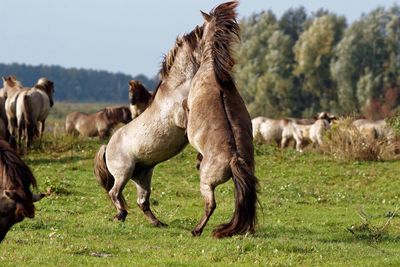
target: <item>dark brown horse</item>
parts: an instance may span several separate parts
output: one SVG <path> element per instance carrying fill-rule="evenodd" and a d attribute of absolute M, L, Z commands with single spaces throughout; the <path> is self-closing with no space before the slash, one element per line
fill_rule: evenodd
<path fill-rule="evenodd" d="M 14 224 L 22 221 L 26 217 L 33 218 L 35 214 L 35 210 L 33 202 L 40 200 L 45 194 L 36 195 L 31 193 L 30 186 L 36 187 L 36 181 L 29 167 L 25 164 L 14 150 L 5 141 L 0 140 L 0 210 L 0 242 L 3 240 L 8 231 Z"/>
<path fill-rule="evenodd" d="M 152 98 L 152 94 L 148 91 L 140 81 L 136 80 L 131 80 L 129 83 L 129 97 L 130 107 L 132 118 L 133 119 L 134 119 L 138 116 L 148 107 L 150 103 Z"/>
<path fill-rule="evenodd" d="M 81 112 L 73 112 L 67 115 L 65 129 L 68 134 L 79 134 L 83 136 L 89 137 L 93 137 L 97 136 L 101 139 L 108 138 L 112 130 L 117 124 L 122 123 L 126 124 L 132 120 L 130 109 L 126 107 L 122 106 L 120 107 L 112 107 L 106 108 L 93 114 L 89 114 Z"/>
<path fill-rule="evenodd" d="M 214 237 L 220 238 L 254 231 L 256 220 L 257 191 L 258 181 L 254 174 L 254 155 L 251 119 L 243 101 L 231 77 L 231 71 L 234 65 L 234 60 L 231 54 L 231 48 L 238 39 L 239 35 L 239 26 L 236 20 L 236 8 L 239 3 L 235 1 L 222 4 L 217 7 L 209 14 L 203 13 L 205 19 L 203 37 L 202 57 L 199 69 L 193 79 L 187 102 L 188 116 L 187 132 L 190 144 L 200 153 L 200 190 L 205 203 L 205 213 L 192 232 L 195 236 L 200 235 L 216 207 L 214 192 L 216 187 L 232 178 L 235 188 L 235 210 L 231 221 L 216 228 L 213 233 Z"/>

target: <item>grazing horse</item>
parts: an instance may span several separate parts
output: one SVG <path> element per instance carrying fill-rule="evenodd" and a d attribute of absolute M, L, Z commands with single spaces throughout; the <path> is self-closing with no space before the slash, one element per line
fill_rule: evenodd
<path fill-rule="evenodd" d="M 176 39 L 175 47 L 165 56 L 160 73 L 161 79 L 149 107 L 139 116 L 128 124 L 118 129 L 112 136 L 107 145 L 101 146 L 95 158 L 94 171 L 97 181 L 105 188 L 118 213 L 114 218 L 124 222 L 127 215 L 127 205 L 123 196 L 122 191 L 130 178 L 135 183 L 137 190 L 137 204 L 153 226 L 166 226 L 153 213 L 150 207 L 151 181 L 154 167 L 159 163 L 165 161 L 178 154 L 187 144 L 185 111 L 183 103 L 187 98 L 191 84 L 191 80 L 198 70 L 200 57 L 199 42 L 203 32 L 201 27 L 196 27 L 192 32 Z"/>
<path fill-rule="evenodd" d="M 104 139 L 110 136 L 112 130 L 117 124 L 121 123 L 128 124 L 132 119 L 131 113 L 129 108 L 121 106 L 122 107 L 109 107 L 95 113 L 91 114 L 80 112 L 73 112 L 67 115 L 66 120 L 65 129 L 68 134 L 80 134 L 81 136 L 92 137 L 99 136 L 100 139 Z"/>
<path fill-rule="evenodd" d="M 296 150 L 300 152 L 303 152 L 303 145 L 310 142 L 314 145 L 322 145 L 323 141 L 323 136 L 326 131 L 330 128 L 330 123 L 328 120 L 324 119 L 317 119 L 314 123 L 310 124 L 306 124 L 294 123 L 294 126 L 296 129 L 295 133 L 294 131 L 296 143 Z"/>
<path fill-rule="evenodd" d="M 301 135 L 297 131 L 294 120 L 290 119 L 272 119 L 264 117 L 257 117 L 252 120 L 253 134 L 254 141 L 255 140 L 262 143 L 275 143 L 282 148 L 286 148 L 290 140 L 294 139 L 298 142 L 296 138 Z"/>
<path fill-rule="evenodd" d="M 19 93 L 16 103 L 17 124 L 19 133 L 18 136 L 18 142 L 21 146 L 21 141 L 22 135 L 24 135 L 27 148 L 30 147 L 35 134 L 42 138 L 45 127 L 45 121 L 49 113 L 50 109 L 54 104 L 53 96 L 54 92 L 54 83 L 46 78 L 40 78 L 35 86 L 28 90 Z M 40 127 L 38 127 L 38 123 L 40 123 Z M 36 133 L 38 129 L 40 133 Z"/>
<path fill-rule="evenodd" d="M 9 131 L 12 136 L 17 136 L 17 119 L 16 110 L 17 100 L 20 93 L 26 90 L 22 85 L 16 78 L 15 76 L 11 76 L 7 77 L 3 77 L 4 94 L 5 98 L 5 110 L 7 118 L 7 123 Z"/>
<path fill-rule="evenodd" d="M 360 119 L 353 121 L 352 124 L 359 132 L 362 136 L 372 140 L 380 139 L 381 140 L 386 140 L 390 142 L 393 141 L 394 137 L 394 133 L 393 131 L 385 120 L 379 120 L 375 121 L 366 119 Z"/>
<path fill-rule="evenodd" d="M 132 118 L 133 119 L 134 119 L 142 113 L 148 107 L 150 103 L 152 98 L 152 94 L 148 91 L 140 81 L 136 80 L 131 80 L 129 83 L 129 97 L 130 107 Z"/>
<path fill-rule="evenodd" d="M 210 14 L 202 13 L 205 20 L 203 38 L 204 45 L 200 68 L 193 79 L 187 102 L 188 118 L 187 130 L 189 142 L 202 156 L 200 167 L 200 190 L 205 203 L 205 213 L 191 233 L 196 236 L 200 235 L 216 207 L 214 192 L 216 187 L 232 178 L 235 188 L 235 209 L 233 217 L 230 222 L 218 226 L 213 232 L 214 237 L 221 238 L 254 231 L 256 220 L 257 191 L 258 181 L 254 174 L 254 154 L 251 119 L 243 101 L 231 77 L 231 71 L 234 64 L 234 60 L 231 55 L 231 47 L 239 37 L 239 26 L 236 20 L 236 8 L 239 3 L 235 1 L 222 4 L 216 7 Z"/>
<path fill-rule="evenodd" d="M 38 201 L 46 195 L 42 193 L 38 195 L 34 194 L 30 191 L 30 186 L 36 187 L 36 181 L 29 167 L 25 164 L 14 150 L 4 141 L 0 140 L 0 210 L 0 243 L 3 239 L 8 231 L 14 224 L 22 221 L 26 217 L 33 218 L 35 213 L 33 202 Z"/>

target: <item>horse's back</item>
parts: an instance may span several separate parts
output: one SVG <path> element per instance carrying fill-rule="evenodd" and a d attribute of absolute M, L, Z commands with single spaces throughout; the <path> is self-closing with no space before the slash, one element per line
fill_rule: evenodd
<path fill-rule="evenodd" d="M 65 125 L 67 133 L 73 134 L 76 130 L 80 135 L 88 137 L 93 137 L 98 135 L 98 132 L 96 126 L 96 114 L 98 113 L 93 114 L 89 114 L 82 112 L 72 112 L 67 115 L 66 120 L 66 125 Z"/>

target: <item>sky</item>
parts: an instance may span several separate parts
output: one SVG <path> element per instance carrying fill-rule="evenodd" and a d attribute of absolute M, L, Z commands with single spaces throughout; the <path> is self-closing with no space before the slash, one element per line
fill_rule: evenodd
<path fill-rule="evenodd" d="M 115 72 L 120 72 L 132 75 L 143 74 L 151 78 L 157 74 L 163 57 L 173 45 L 177 36 L 191 31 L 195 26 L 204 23 L 199 10 L 207 11 L 225 1 L 208 0 L 78 0 L 0 0 L 1 19 L 0 26 L 0 63 L 23 63 L 31 65 L 59 65 L 65 67 L 85 68 Z M 367 13 L 378 6 L 389 7 L 396 3 L 400 5 L 400 0 L 251 0 L 241 0 L 238 8 L 239 18 L 264 10 L 272 10 L 278 17 L 289 8 L 294 7 L 304 6 L 309 13 L 323 8 L 346 17 L 349 23 L 357 20 L 363 13 Z"/>

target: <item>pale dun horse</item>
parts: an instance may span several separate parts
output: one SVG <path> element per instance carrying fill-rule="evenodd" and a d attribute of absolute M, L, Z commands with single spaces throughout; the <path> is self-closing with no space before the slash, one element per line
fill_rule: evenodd
<path fill-rule="evenodd" d="M 53 96 L 54 92 L 54 83 L 46 78 L 40 78 L 37 83 L 33 88 L 20 93 L 16 102 L 16 108 L 17 122 L 19 133 L 18 138 L 18 142 L 21 146 L 21 139 L 24 134 L 26 148 L 30 147 L 35 136 L 42 137 L 45 129 L 45 122 L 50 111 L 50 109 L 54 104 Z"/>
<path fill-rule="evenodd" d="M 144 86 L 140 81 L 136 80 L 131 80 L 129 83 L 129 96 L 130 108 L 132 119 L 134 119 L 140 115 L 149 105 L 151 101 L 152 97 L 152 95 Z"/>
<path fill-rule="evenodd" d="M 18 97 L 19 93 L 20 93 L 26 90 L 22 85 L 16 78 L 15 76 L 11 76 L 7 77 L 3 77 L 4 94 L 5 100 L 5 110 L 7 119 L 7 123 L 10 134 L 15 137 L 17 136 L 17 123 L 16 108 L 16 104 Z"/>
<path fill-rule="evenodd" d="M 193 79 L 188 98 L 188 120 L 187 131 L 190 144 L 203 156 L 200 165 L 200 190 L 205 202 L 205 214 L 192 232 L 196 236 L 201 234 L 206 224 L 216 207 L 214 192 L 216 187 L 232 178 L 235 186 L 235 211 L 231 221 L 216 228 L 213 233 L 214 237 L 220 238 L 254 231 L 256 220 L 257 190 L 258 181 L 254 174 L 254 158 L 251 119 L 243 101 L 236 88 L 230 73 L 235 62 L 230 51 L 233 44 L 239 37 L 239 26 L 236 20 L 236 8 L 239 3 L 235 1 L 219 5 L 210 14 L 202 13 L 205 20 L 203 38 L 202 58 L 200 68 Z"/>
<path fill-rule="evenodd" d="M 182 104 L 188 97 L 191 81 L 199 66 L 200 51 L 198 45 L 202 35 L 202 28 L 197 28 L 190 33 L 176 40 L 175 47 L 165 56 L 160 73 L 161 80 L 151 103 L 147 109 L 139 116 L 128 124 L 118 129 L 112 136 L 107 145 L 101 146 L 95 158 L 94 167 L 94 172 L 97 180 L 106 190 L 117 211 L 116 219 L 124 221 L 127 215 L 127 205 L 123 196 L 122 191 L 129 180 L 133 180 L 137 189 L 137 204 L 151 223 L 156 226 L 166 226 L 153 213 L 150 207 L 151 179 L 154 167 L 159 163 L 169 159 L 177 154 L 187 145 L 185 111 Z"/>

